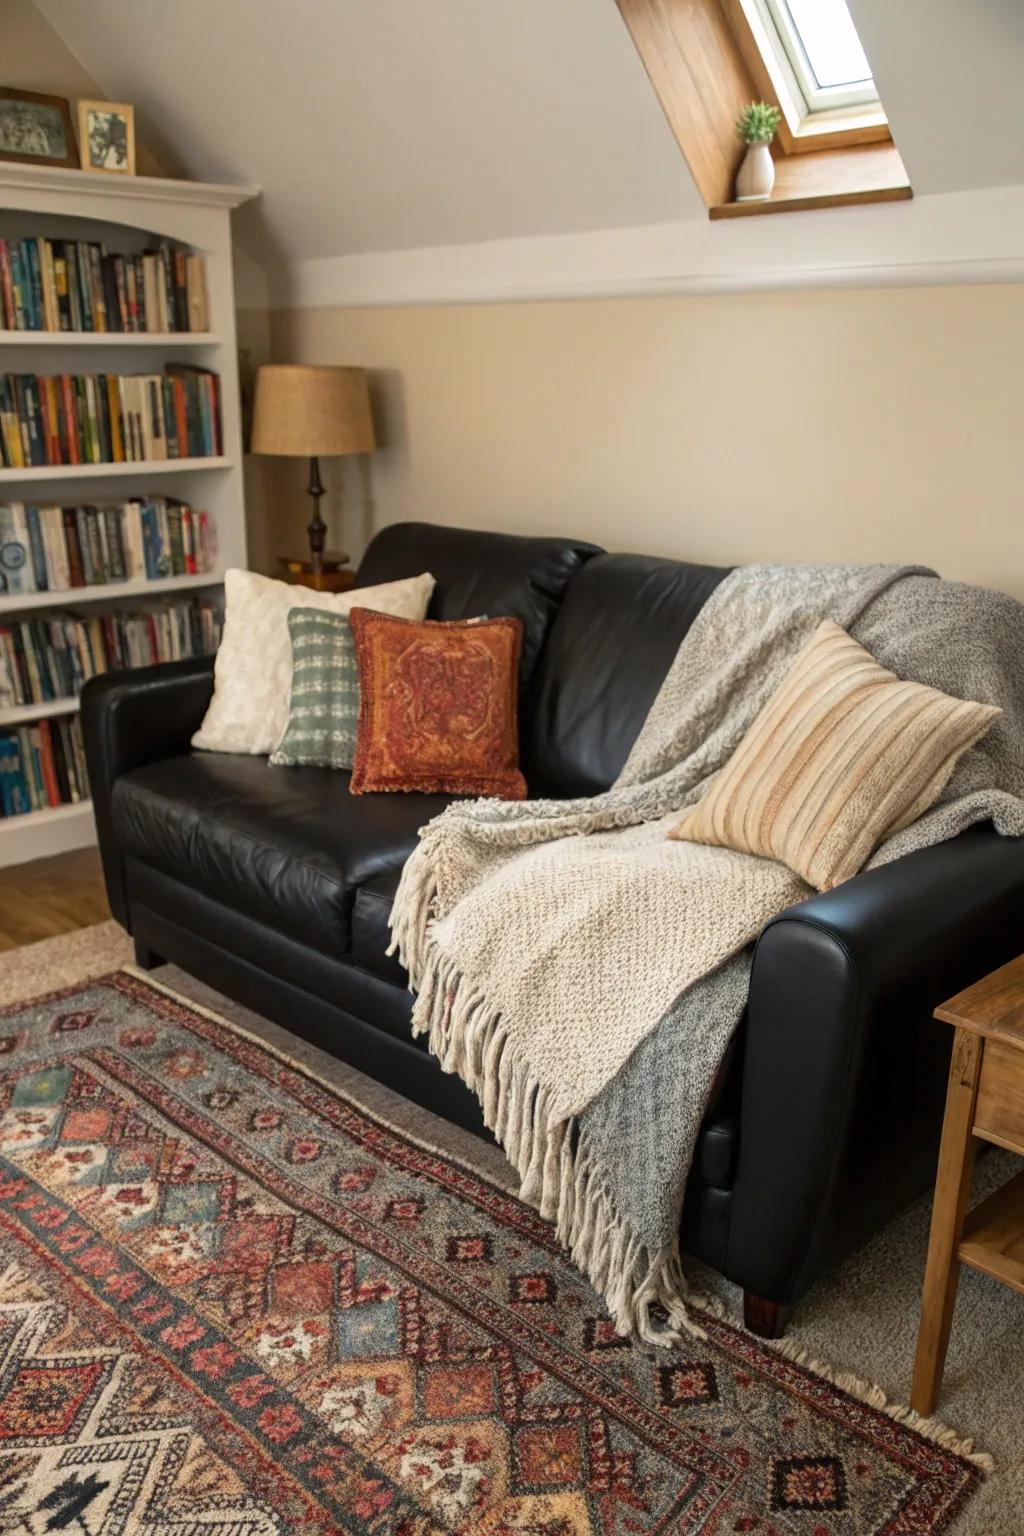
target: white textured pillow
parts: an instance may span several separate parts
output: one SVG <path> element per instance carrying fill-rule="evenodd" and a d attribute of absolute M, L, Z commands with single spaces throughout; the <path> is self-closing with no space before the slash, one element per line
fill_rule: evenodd
<path fill-rule="evenodd" d="M 324 593 L 232 568 L 225 575 L 225 612 L 223 636 L 216 658 L 214 694 L 201 727 L 192 738 L 193 747 L 226 753 L 269 754 L 278 744 L 287 726 L 292 667 L 292 655 L 287 620 L 288 611 L 297 607 L 309 607 L 344 615 L 357 606 L 413 620 L 423 620 L 435 585 L 434 576 L 427 574 L 339 594 Z"/>

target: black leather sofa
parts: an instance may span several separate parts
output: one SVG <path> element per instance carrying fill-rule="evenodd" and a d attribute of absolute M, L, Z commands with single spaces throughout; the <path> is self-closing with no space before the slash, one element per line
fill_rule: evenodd
<path fill-rule="evenodd" d="M 705 1119 L 681 1223 L 683 1247 L 744 1288 L 748 1323 L 763 1333 L 780 1332 L 789 1308 L 819 1272 L 851 1250 L 929 1184 L 934 1173 L 951 1033 L 930 1018 L 935 1004 L 1021 949 L 1024 847 L 984 826 L 791 907 L 767 928 L 756 946 L 747 1012 Z M 450 1120 L 483 1133 L 476 1102 L 457 1078 L 443 1075 L 409 1031 L 411 1001 L 401 967 L 387 955 L 389 909 L 400 869 L 421 826 L 447 803 L 442 796 L 349 796 L 347 775 L 326 770 L 271 768 L 265 759 L 192 752 L 188 743 L 212 695 L 212 662 L 205 659 L 104 676 L 89 682 L 81 698 L 86 748 L 109 900 L 145 967 L 166 959 Z M 636 555 L 610 555 L 577 540 L 523 538 L 407 523 L 390 527 L 373 539 L 357 576 L 360 586 L 430 571 L 437 577 L 433 618 L 512 614 L 524 620 L 521 727 L 523 764 L 533 793 L 566 796 L 598 792 L 615 779 L 683 636 L 726 570 Z"/>

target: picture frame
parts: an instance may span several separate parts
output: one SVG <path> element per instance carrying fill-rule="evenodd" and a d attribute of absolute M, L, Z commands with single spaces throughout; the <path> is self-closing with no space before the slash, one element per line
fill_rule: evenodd
<path fill-rule="evenodd" d="M 57 167 L 78 167 L 79 161 L 69 103 L 65 98 L 0 85 L 0 160 Z"/>
<path fill-rule="evenodd" d="M 79 144 L 82 170 L 104 174 L 134 175 L 136 159 L 135 144 L 134 109 L 132 104 L 103 101 L 82 100 L 78 102 Z"/>

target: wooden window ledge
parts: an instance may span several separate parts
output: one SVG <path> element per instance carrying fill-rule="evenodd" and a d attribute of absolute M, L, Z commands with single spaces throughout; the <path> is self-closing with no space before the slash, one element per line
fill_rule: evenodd
<path fill-rule="evenodd" d="M 829 142 L 815 149 L 793 137 L 783 121 L 773 148 L 777 181 L 771 196 L 765 201 L 736 202 L 733 197 L 736 174 L 745 151 L 736 134 L 736 118 L 743 106 L 756 99 L 776 100 L 770 79 L 757 64 L 756 49 L 751 39 L 748 59 L 735 34 L 744 13 L 735 0 L 617 0 L 618 6 L 712 220 L 908 199 L 912 194 L 905 167 L 883 123 L 842 130 L 828 133 Z M 863 142 L 866 131 L 874 141 Z"/>
<path fill-rule="evenodd" d="M 890 142 L 858 147 L 836 148 L 782 156 L 775 161 L 776 179 L 771 196 L 763 201 L 724 202 L 711 205 L 709 212 L 712 220 L 739 218 L 794 211 L 903 200 L 912 198 L 912 190 L 900 154 Z"/>

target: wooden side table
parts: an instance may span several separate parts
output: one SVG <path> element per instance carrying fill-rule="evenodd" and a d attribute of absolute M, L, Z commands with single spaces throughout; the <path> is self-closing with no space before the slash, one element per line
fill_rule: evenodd
<path fill-rule="evenodd" d="M 1007 964 L 936 1009 L 934 1017 L 956 1026 L 939 1160 L 911 1399 L 912 1406 L 923 1415 L 931 1415 L 940 1389 L 961 1267 L 964 1263 L 1024 1294 L 1024 1171 L 967 1214 L 975 1150 L 980 1139 L 1024 1155 L 1024 955 Z"/>
<path fill-rule="evenodd" d="M 349 565 L 349 555 L 341 553 L 325 553 L 322 559 L 320 572 L 314 571 L 310 556 L 279 556 L 279 563 L 284 567 L 285 579 L 292 583 L 323 592 L 338 593 L 351 589 L 355 581 L 355 573 Z"/>

